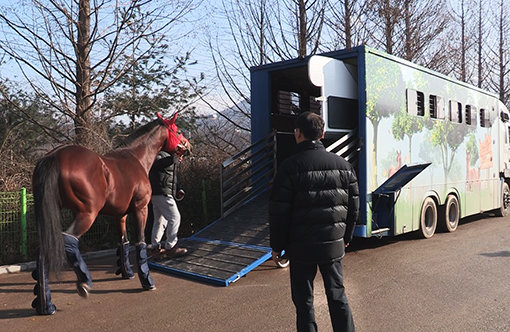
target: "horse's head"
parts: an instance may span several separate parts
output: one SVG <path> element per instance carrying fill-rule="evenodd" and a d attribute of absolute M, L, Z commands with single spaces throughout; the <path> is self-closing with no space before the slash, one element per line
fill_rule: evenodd
<path fill-rule="evenodd" d="M 178 156 L 182 158 L 182 157 L 190 154 L 192 147 L 188 140 L 184 137 L 178 128 L 175 123 L 177 117 L 177 113 L 173 116 L 171 120 L 164 119 L 158 112 L 157 117 L 163 124 L 167 130 L 167 138 L 163 150 L 170 153 L 174 153 Z"/>

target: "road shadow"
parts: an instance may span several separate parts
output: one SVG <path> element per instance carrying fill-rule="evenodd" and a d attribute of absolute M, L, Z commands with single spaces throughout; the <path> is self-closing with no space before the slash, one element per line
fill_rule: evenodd
<path fill-rule="evenodd" d="M 487 253 L 483 253 L 479 254 L 482 256 L 491 257 L 510 257 L 510 251 L 499 251 L 497 252 Z"/>
<path fill-rule="evenodd" d="M 484 212 L 482 213 L 466 217 L 459 220 L 459 225 L 469 224 L 470 223 L 482 220 L 484 219 L 497 217 L 496 213 L 494 212 Z"/>
<path fill-rule="evenodd" d="M 8 319 L 23 318 L 38 316 L 33 308 L 28 308 L 30 309 L 14 309 L 0 310 L 0 320 Z"/>
<path fill-rule="evenodd" d="M 392 236 L 378 237 L 374 236 L 369 238 L 363 238 L 355 237 L 346 249 L 346 252 L 352 252 L 378 248 L 391 244 L 399 242 L 416 240 L 420 238 L 417 232 L 408 233 L 396 236 Z"/>
<path fill-rule="evenodd" d="M 346 248 L 346 252 L 360 251 L 362 250 L 373 249 L 381 247 L 398 242 L 408 241 L 423 240 L 428 240 L 421 237 L 420 231 L 415 231 L 403 234 L 394 236 L 388 236 L 380 237 L 374 236 L 367 238 L 356 237 L 351 241 L 350 246 Z M 490 211 L 482 213 L 463 218 L 459 220 L 459 227 L 485 219 L 497 217 L 496 211 Z M 442 233 L 438 230 L 436 230 L 437 233 Z"/>

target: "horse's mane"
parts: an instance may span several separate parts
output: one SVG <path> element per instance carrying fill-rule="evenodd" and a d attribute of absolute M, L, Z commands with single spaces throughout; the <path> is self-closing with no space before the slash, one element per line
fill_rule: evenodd
<path fill-rule="evenodd" d="M 133 142 L 137 140 L 142 136 L 148 133 L 153 130 L 156 126 L 161 125 L 162 125 L 161 121 L 158 119 L 155 120 L 150 122 L 138 128 L 118 144 L 117 148 L 121 148 L 130 146 Z"/>

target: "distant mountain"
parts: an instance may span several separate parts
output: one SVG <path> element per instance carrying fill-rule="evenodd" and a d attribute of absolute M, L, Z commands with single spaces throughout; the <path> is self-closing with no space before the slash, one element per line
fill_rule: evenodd
<path fill-rule="evenodd" d="M 245 100 L 243 102 L 220 111 L 221 115 L 217 112 L 213 112 L 205 116 L 204 120 L 208 122 L 210 121 L 227 122 L 226 118 L 229 119 L 240 127 L 250 129 L 251 127 L 250 118 L 245 114 L 250 114 L 250 106 Z"/>

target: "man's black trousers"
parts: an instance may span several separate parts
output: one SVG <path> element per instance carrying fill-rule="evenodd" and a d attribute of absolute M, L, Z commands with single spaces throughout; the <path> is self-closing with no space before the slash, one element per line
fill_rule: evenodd
<path fill-rule="evenodd" d="M 327 298 L 332 325 L 335 332 L 349 332 L 354 331 L 354 325 L 351 311 L 349 307 L 343 284 L 342 267 L 341 260 L 322 264 L 310 264 L 302 263 L 291 260 L 290 265 L 290 273 L 292 300 L 296 308 L 297 322 L 297 332 L 313 331 L 317 331 L 317 326 L 315 320 L 313 301 L 313 284 L 316 274 L 318 266 L 321 273 Z"/>

